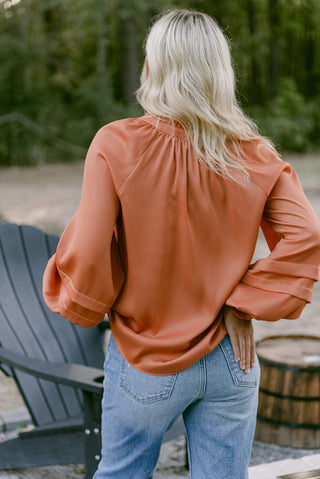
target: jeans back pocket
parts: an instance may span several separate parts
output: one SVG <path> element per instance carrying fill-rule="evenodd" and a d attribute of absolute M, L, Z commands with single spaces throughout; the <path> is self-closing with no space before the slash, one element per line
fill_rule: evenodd
<path fill-rule="evenodd" d="M 128 395 L 132 398 L 141 403 L 151 403 L 167 399 L 171 397 L 176 380 L 177 374 L 171 375 L 164 375 L 158 376 L 147 374 L 137 370 L 133 367 L 122 357 L 120 376 L 120 386 L 125 392 Z"/>
<path fill-rule="evenodd" d="M 240 367 L 239 362 L 235 358 L 230 338 L 227 334 L 219 345 L 222 351 L 225 358 L 231 375 L 234 383 L 236 386 L 249 387 L 256 387 L 259 385 L 260 375 L 260 370 L 259 361 L 256 355 L 255 367 L 250 368 L 250 373 L 246 374 Z"/>

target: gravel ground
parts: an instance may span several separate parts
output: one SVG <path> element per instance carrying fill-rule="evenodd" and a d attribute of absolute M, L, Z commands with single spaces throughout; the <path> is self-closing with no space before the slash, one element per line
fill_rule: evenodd
<path fill-rule="evenodd" d="M 16 168 L 0 169 L 0 218 L 6 221 L 31 224 L 39 227 L 51 233 L 60 234 L 70 220 L 77 207 L 80 197 L 83 168 L 83 163 L 40 165 L 35 168 Z M 270 335 L 281 334 L 312 334 L 320 336 L 320 283 L 314 289 L 313 303 L 307 306 L 301 318 L 297 321 L 282 320 L 275 323 L 255 322 L 255 335 L 258 340 Z M 284 158 L 293 164 L 298 173 L 307 195 L 316 212 L 320 218 L 320 156 L 302 156 Z M 155 479 L 180 479 L 189 477 L 185 467 L 185 438 L 182 437 L 163 445 Z M 4 471 L 0 471 L 0 479 L 43 479 L 84 479 L 83 465 L 71 465 Z M 297 458 L 320 451 L 286 448 L 262 443 L 255 440 L 250 464 L 253 466 L 286 458 Z M 18 409 L 23 406 L 22 400 L 12 380 L 0 373 L 0 416 L 5 411 Z M 268 253 L 263 239 L 259 237 L 255 257 L 258 258 Z M 15 432 L 0 435 L 0 441 L 17 433 Z"/>

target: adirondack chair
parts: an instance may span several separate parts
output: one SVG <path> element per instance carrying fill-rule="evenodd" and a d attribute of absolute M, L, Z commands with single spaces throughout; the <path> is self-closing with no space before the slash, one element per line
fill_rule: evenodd
<path fill-rule="evenodd" d="M 22 430 L 17 438 L 0 443 L 0 469 L 74 463 L 85 463 L 86 479 L 91 479 L 100 458 L 100 426 L 104 352 L 103 347 L 107 320 L 95 328 L 82 329 L 50 311 L 45 304 L 42 295 L 42 276 L 48 259 L 55 251 L 58 240 L 57 236 L 49 235 L 32 226 L 3 223 L 0 226 L 0 367 L 4 373 L 13 377 L 17 385 L 35 426 L 32 430 Z M 169 440 L 185 432 L 181 418 L 166 435 L 164 440 Z"/>

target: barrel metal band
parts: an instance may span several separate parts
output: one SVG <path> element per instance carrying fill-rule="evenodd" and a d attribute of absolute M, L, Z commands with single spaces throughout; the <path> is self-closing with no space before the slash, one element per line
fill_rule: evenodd
<path fill-rule="evenodd" d="M 320 367 L 316 366 L 308 365 L 304 367 L 302 366 L 292 366 L 272 361 L 258 356 L 259 360 L 259 363 L 267 366 L 271 366 L 277 369 L 283 370 L 287 370 L 289 371 L 306 373 L 315 372 L 320 372 Z"/>
<path fill-rule="evenodd" d="M 263 393 L 264 394 L 283 399 L 287 399 L 295 401 L 300 401 L 309 402 L 316 401 L 320 401 L 320 397 L 310 397 L 285 395 L 280 393 L 270 391 L 260 387 L 259 391 Z"/>
<path fill-rule="evenodd" d="M 320 428 L 320 424 L 300 423 L 293 423 L 285 421 L 277 420 L 269 418 L 267 418 L 258 414 L 257 417 L 259 421 L 279 426 L 283 426 L 288 427 L 294 429 L 300 429 L 319 430 Z"/>

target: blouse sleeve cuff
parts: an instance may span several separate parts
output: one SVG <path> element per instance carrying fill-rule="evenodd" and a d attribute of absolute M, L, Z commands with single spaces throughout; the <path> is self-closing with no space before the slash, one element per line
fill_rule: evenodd
<path fill-rule="evenodd" d="M 253 319 L 253 316 L 250 314 L 240 310 L 234 307 L 230 306 L 229 307 L 231 310 L 238 318 L 246 320 L 250 320 Z"/>
<path fill-rule="evenodd" d="M 61 298 L 59 309 L 61 315 L 71 322 L 80 326 L 84 328 L 91 328 L 99 324 L 103 320 L 105 316 L 104 314 L 96 313 L 92 311 L 86 310 L 80 306 L 67 300 L 69 298 Z"/>
<path fill-rule="evenodd" d="M 236 311 L 241 312 L 246 312 L 250 317 L 258 320 L 271 321 L 276 321 L 280 319 L 297 319 L 301 313 L 306 304 L 306 301 L 282 292 L 276 292 L 261 290 L 240 282 L 225 302 L 226 305 L 233 309 L 233 312 L 240 317 Z"/>
<path fill-rule="evenodd" d="M 97 308 L 97 302 L 77 293 L 72 286 L 71 281 L 66 281 L 66 275 L 61 275 L 56 267 L 55 254 L 49 261 L 43 277 L 43 296 L 46 303 L 50 310 L 61 315 L 73 323 L 85 328 L 90 328 L 95 326 L 103 320 L 108 309 L 107 307 L 102 308 L 100 304 Z"/>

